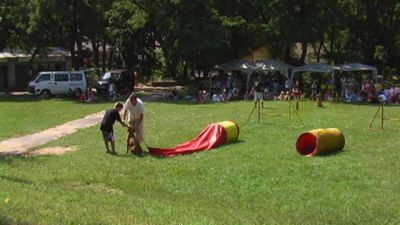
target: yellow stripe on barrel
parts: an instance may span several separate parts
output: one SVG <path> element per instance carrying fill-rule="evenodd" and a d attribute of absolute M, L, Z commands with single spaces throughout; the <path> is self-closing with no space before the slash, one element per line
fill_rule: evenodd
<path fill-rule="evenodd" d="M 298 153 L 303 155 L 310 156 L 319 155 L 317 154 L 339 151 L 343 149 L 345 144 L 345 139 L 343 133 L 339 129 L 333 128 L 329 128 L 327 129 L 317 129 L 309 131 L 304 133 L 299 136 L 296 142 L 296 148 Z"/>
<path fill-rule="evenodd" d="M 221 122 L 216 123 L 220 125 L 221 125 L 225 130 L 227 134 L 226 142 L 225 143 L 235 142 L 238 140 L 239 132 L 239 127 L 235 122 L 231 121 L 225 121 Z"/>

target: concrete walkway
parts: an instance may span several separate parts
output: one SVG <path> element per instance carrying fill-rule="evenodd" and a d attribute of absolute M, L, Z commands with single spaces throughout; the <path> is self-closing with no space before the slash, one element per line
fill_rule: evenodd
<path fill-rule="evenodd" d="M 80 129 L 88 128 L 97 124 L 101 122 L 102 118 L 104 115 L 104 111 L 92 114 L 91 114 L 81 119 L 74 120 L 58 126 L 36 133 L 24 136 L 8 139 L 0 142 L 0 156 L 9 155 L 20 155 L 26 152 L 28 149 L 45 144 L 51 141 L 59 138 L 76 132 Z"/>

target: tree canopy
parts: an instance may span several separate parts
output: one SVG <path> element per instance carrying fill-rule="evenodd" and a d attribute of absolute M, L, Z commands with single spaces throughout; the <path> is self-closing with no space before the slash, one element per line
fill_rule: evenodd
<path fill-rule="evenodd" d="M 269 45 L 272 57 L 293 65 L 304 65 L 309 59 L 337 64 L 347 62 L 359 62 L 377 66 L 382 74 L 398 73 L 400 69 L 400 29 L 400 5 L 399 1 L 359 0 L 239 0 L 226 1 L 218 0 L 85 0 L 23 0 L 19 1 L 0 0 L 0 48 L 16 48 L 28 50 L 36 54 L 45 54 L 44 48 L 52 46 L 63 47 L 70 51 L 73 58 L 73 66 L 78 69 L 84 65 L 84 58 L 93 57 L 95 67 L 111 68 L 124 67 L 130 70 L 136 70 L 142 75 L 151 76 L 155 74 L 171 77 L 187 77 L 191 71 L 202 71 L 206 73 L 216 64 L 244 57 L 262 46 Z M 99 62 L 99 48 L 108 49 L 109 55 L 103 55 L 103 62 Z M 84 48 L 86 42 L 91 45 L 90 52 Z"/>

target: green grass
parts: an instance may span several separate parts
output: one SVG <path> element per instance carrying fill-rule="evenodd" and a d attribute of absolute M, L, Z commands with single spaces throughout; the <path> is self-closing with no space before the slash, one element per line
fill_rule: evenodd
<path fill-rule="evenodd" d="M 42 99 L 28 95 L 22 96 L 8 96 L 0 95 L 0 140 L 16 136 L 20 136 L 25 134 L 29 134 L 35 132 L 48 128 L 76 119 L 81 118 L 91 113 L 94 113 L 102 110 L 108 107 L 112 107 L 112 103 L 109 102 L 105 102 L 93 104 L 83 104 L 71 99 L 63 98 Z"/>
<path fill-rule="evenodd" d="M 252 102 L 235 102 L 223 104 L 177 104 L 165 102 L 145 103 L 145 136 L 147 144 L 157 147 L 168 147 L 195 137 L 209 123 L 234 119 L 240 126 L 239 142 L 217 148 L 211 151 L 169 158 L 156 158 L 147 154 L 143 157 L 125 156 L 124 151 L 125 131 L 116 124 L 117 149 L 121 156 L 106 155 L 98 127 L 92 127 L 50 143 L 45 146 L 79 146 L 78 151 L 61 156 L 45 156 L 30 158 L 14 158 L 0 159 L 0 223 L 9 224 L 309 224 L 400 224 L 400 200 L 399 127 L 400 121 L 385 121 L 385 131 L 369 130 L 368 126 L 377 109 L 376 105 L 328 105 L 321 109 L 306 103 L 301 118 L 302 122 L 292 113 L 292 126 L 289 130 L 288 102 L 268 102 L 258 125 L 256 111 L 247 125 L 246 121 L 252 109 Z M 337 127 L 345 134 L 346 144 L 344 151 L 327 156 L 309 158 L 298 155 L 294 145 L 299 134 L 311 129 Z M 400 117 L 399 107 L 385 107 L 385 117 Z M 375 128 L 380 124 L 376 121 Z"/>

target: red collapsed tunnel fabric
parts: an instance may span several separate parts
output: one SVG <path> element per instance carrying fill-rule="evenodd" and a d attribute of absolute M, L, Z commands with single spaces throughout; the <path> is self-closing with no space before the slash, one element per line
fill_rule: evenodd
<path fill-rule="evenodd" d="M 151 154 L 162 156 L 173 156 L 179 154 L 186 154 L 195 152 L 200 151 L 206 151 L 210 149 L 218 146 L 225 143 L 227 138 L 227 133 L 223 126 L 216 124 L 210 124 L 204 129 L 202 131 L 196 138 L 192 140 L 175 146 L 171 148 L 162 148 L 148 147 Z"/>

